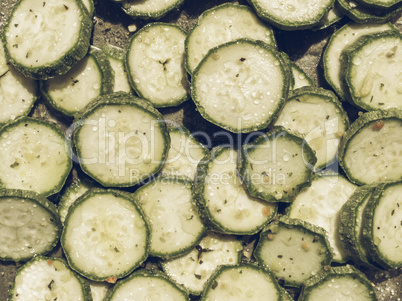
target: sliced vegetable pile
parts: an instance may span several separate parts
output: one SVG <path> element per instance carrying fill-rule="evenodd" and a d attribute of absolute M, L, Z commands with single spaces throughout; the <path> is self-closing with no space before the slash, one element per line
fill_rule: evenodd
<path fill-rule="evenodd" d="M 141 20 L 140 25 L 123 49 L 109 44 L 90 46 L 94 15 L 102 4 L 86 0 L 18 0 L 1 33 L 0 54 L 0 254 L 0 261 L 23 262 L 9 291 L 9 300 L 188 300 L 192 298 L 207 300 L 291 300 L 290 292 L 299 300 L 320 300 L 329 296 L 354 300 L 377 300 L 373 285 L 359 269 L 390 270 L 402 267 L 402 35 L 390 20 L 402 10 L 401 0 L 336 0 L 290 1 L 250 0 L 248 5 L 226 3 L 204 10 L 188 32 L 168 18 L 183 5 L 183 0 L 113 0 L 122 13 Z M 327 28 L 333 32 L 322 54 L 322 67 L 327 89 L 318 86 L 275 39 L 286 31 L 298 31 L 302 34 Z M 34 114 L 44 106 L 56 119 Z M 57 258 L 51 253 L 60 242 L 64 258 Z M 215 133 L 201 132 L 201 119 Z M 183 115 L 177 121 L 168 114 L 178 111 Z M 214 137 L 229 137 L 229 143 L 221 143 Z"/>

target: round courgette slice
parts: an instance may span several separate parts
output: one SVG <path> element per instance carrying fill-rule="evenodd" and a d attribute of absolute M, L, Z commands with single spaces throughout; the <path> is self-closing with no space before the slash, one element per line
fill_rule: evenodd
<path fill-rule="evenodd" d="M 121 5 L 124 12 L 130 16 L 134 18 L 147 19 L 158 19 L 162 17 L 172 10 L 179 6 L 185 0 L 147 0 L 143 1 L 131 0 L 113 0 Z"/>

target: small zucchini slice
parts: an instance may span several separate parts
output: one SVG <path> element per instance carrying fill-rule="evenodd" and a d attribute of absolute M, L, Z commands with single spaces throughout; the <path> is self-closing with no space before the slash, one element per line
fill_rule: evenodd
<path fill-rule="evenodd" d="M 175 8 L 182 4 L 184 0 L 146 0 L 142 1 L 132 0 L 113 0 L 121 5 L 124 12 L 130 16 L 134 18 L 146 19 L 158 19 L 162 17 Z"/>
<path fill-rule="evenodd" d="M 311 186 L 303 190 L 297 195 L 288 212 L 289 218 L 297 218 L 323 228 L 327 231 L 330 244 L 334 251 L 333 261 L 338 262 L 344 262 L 348 259 L 339 234 L 339 215 L 342 207 L 348 200 L 357 187 L 341 175 L 331 175 L 318 176 L 312 181 Z"/>
<path fill-rule="evenodd" d="M 392 7 L 397 4 L 401 2 L 401 0 L 359 0 L 357 1 L 361 3 L 364 5 L 371 6 L 374 8 L 380 8 L 378 9 L 384 8 L 388 8 Z"/>
<path fill-rule="evenodd" d="M 90 102 L 101 95 L 113 92 L 114 80 L 114 72 L 105 54 L 100 50 L 92 46 L 90 52 L 81 60 L 76 64 L 65 74 L 41 82 L 41 91 L 50 106 L 57 111 L 67 116 L 73 116 L 84 109 Z"/>
<path fill-rule="evenodd" d="M 25 261 L 40 254 L 45 254 L 51 251 L 57 245 L 61 232 L 61 226 L 56 207 L 49 201 L 45 198 L 33 192 L 20 190 L 6 190 L 0 190 L 0 260 L 10 261 Z"/>
<path fill-rule="evenodd" d="M 100 96 L 89 105 L 82 114 L 77 115 L 73 137 L 78 160 L 83 171 L 105 187 L 127 187 L 136 185 L 159 171 L 162 167 L 167 155 L 170 143 L 170 139 L 163 116 L 150 104 L 144 100 L 124 92 L 116 92 L 111 94 Z"/>
<path fill-rule="evenodd" d="M 344 73 L 341 66 L 341 53 L 361 37 L 365 35 L 380 32 L 396 30 L 390 23 L 380 24 L 358 24 L 353 22 L 349 22 L 332 34 L 326 47 L 323 53 L 323 61 L 324 75 L 326 80 L 332 87 L 341 99 L 346 100 L 348 96 L 348 92 L 347 88 L 344 84 Z"/>
<path fill-rule="evenodd" d="M 246 133 L 266 128 L 283 106 L 289 90 L 290 78 L 288 67 L 282 58 L 279 52 L 264 43 L 241 39 L 212 48 L 194 71 L 191 85 L 192 93 L 192 98 L 202 116 L 207 120 L 229 131 L 236 133 Z"/>
<path fill-rule="evenodd" d="M 372 268 L 375 266 L 363 242 L 363 228 L 365 221 L 364 212 L 367 204 L 374 190 L 375 185 L 364 185 L 356 188 L 355 192 L 350 197 L 346 203 L 342 207 L 340 214 L 339 231 L 341 240 L 347 255 L 357 266 L 364 266 Z"/>
<path fill-rule="evenodd" d="M 207 148 L 193 137 L 188 129 L 183 126 L 174 127 L 170 126 L 168 129 L 171 142 L 166 161 L 161 171 L 161 175 L 174 176 L 183 176 L 193 181 L 196 173 L 198 163 L 209 152 Z"/>
<path fill-rule="evenodd" d="M 187 301 L 189 300 L 187 292 L 169 279 L 165 274 L 156 270 L 146 270 L 142 269 L 135 272 L 128 277 L 117 282 L 104 301 L 137 300 L 164 300 Z"/>
<path fill-rule="evenodd" d="M 38 256 L 33 259 L 24 265 L 18 270 L 9 294 L 9 301 L 40 300 L 65 300 L 92 301 L 90 287 L 86 280 L 73 272 L 68 266 L 64 260 L 60 258 L 55 258 Z"/>
<path fill-rule="evenodd" d="M 333 0 L 311 0 L 307 2 L 300 0 L 287 0 L 281 1 L 259 0 L 250 0 L 250 3 L 254 8 L 259 16 L 270 23 L 279 28 L 285 30 L 300 30 L 313 27 L 319 23 L 319 22 L 333 6 L 335 1 Z"/>
<path fill-rule="evenodd" d="M 364 211 L 363 232 L 363 241 L 371 257 L 377 263 L 386 269 L 394 269 L 402 267 L 402 254 L 401 250 L 402 242 L 402 203 L 401 199 L 402 191 L 402 182 L 396 182 L 394 183 L 382 183 L 376 186 L 368 202 Z"/>
<path fill-rule="evenodd" d="M 317 170 L 325 168 L 334 162 L 338 150 L 338 146 L 342 136 L 349 126 L 349 122 L 347 114 L 343 109 L 335 94 L 330 91 L 321 88 L 307 87 L 303 87 L 293 91 L 290 95 L 284 107 L 273 125 L 284 127 L 290 131 L 303 137 L 315 153 L 317 160 L 315 167 Z"/>
<path fill-rule="evenodd" d="M 65 140 L 65 136 L 53 123 L 42 121 L 29 117 L 22 117 L 2 127 L 0 131 L 0 166 L 0 187 L 5 188 L 14 189 L 31 190 L 43 195 L 48 196 L 59 192 L 63 186 L 69 174 L 72 167 L 72 162 L 70 158 L 70 151 Z"/>
<path fill-rule="evenodd" d="M 211 278 L 210 278 L 202 295 L 201 301 L 212 300 L 224 300 L 241 301 L 245 300 L 252 301 L 263 300 L 282 301 L 282 295 L 281 290 L 276 280 L 270 271 L 262 269 L 252 264 L 240 264 L 235 266 L 220 266 Z"/>
<path fill-rule="evenodd" d="M 125 65 L 126 51 L 119 47 L 110 44 L 106 44 L 101 47 L 101 50 L 105 53 L 114 72 L 114 87 L 113 92 L 123 91 L 124 92 L 131 93 L 132 91 L 129 81 L 128 76 Z"/>
<path fill-rule="evenodd" d="M 189 98 L 189 84 L 186 71 L 184 67 L 184 42 L 187 34 L 178 26 L 166 23 L 150 23 L 134 34 L 130 40 L 127 52 L 126 61 L 128 75 L 132 86 L 139 96 L 150 101 L 156 107 L 168 107 L 178 105 L 185 101 Z"/>
<path fill-rule="evenodd" d="M 200 62 L 209 50 L 222 44 L 242 38 L 247 38 L 251 40 L 257 40 L 262 41 L 271 46 L 276 48 L 276 43 L 273 31 L 269 26 L 261 21 L 248 6 L 240 5 L 229 3 L 225 3 L 205 11 L 199 17 L 197 22 L 189 33 L 186 39 L 186 68 L 189 73 L 192 74 Z"/>
<path fill-rule="evenodd" d="M 239 169 L 239 173 L 243 180 L 250 195 L 263 199 L 270 202 L 291 202 L 303 187 L 309 186 L 313 175 L 313 169 L 317 160 L 313 151 L 302 138 L 290 133 L 282 127 L 274 127 L 271 131 L 256 138 L 252 143 L 244 145 L 241 151 L 241 156 Z"/>
<path fill-rule="evenodd" d="M 88 280 L 89 285 L 90 287 L 92 298 L 93 301 L 105 301 L 106 296 L 108 293 L 110 289 L 111 291 L 112 284 L 111 284 L 107 282 L 99 282 Z"/>
<path fill-rule="evenodd" d="M 5 47 L 6 59 L 26 76 L 43 80 L 66 73 L 74 64 L 84 57 L 87 52 L 89 47 L 92 28 L 92 21 L 86 10 L 82 1 L 76 0 L 66 0 L 61 2 L 57 0 L 35 1 L 37 0 L 22 0 L 15 5 L 2 34 L 2 39 Z"/>
<path fill-rule="evenodd" d="M 339 163 L 350 181 L 358 185 L 362 185 L 378 183 L 386 181 L 397 181 L 402 179 L 401 159 L 399 153 L 402 146 L 402 136 L 400 135 L 402 128 L 402 111 L 399 109 L 391 109 L 368 112 L 359 117 L 350 127 L 346 132 L 342 140 L 339 149 Z"/>
<path fill-rule="evenodd" d="M 133 196 L 137 203 L 142 209 L 150 227 L 150 240 L 149 255 L 167 259 L 179 256 L 194 247 L 200 241 L 206 230 L 206 229 L 200 218 L 192 196 L 192 183 L 187 179 L 183 179 L 172 177 L 165 177 L 161 176 L 139 188 Z"/>
<path fill-rule="evenodd" d="M 276 278 L 284 282 L 286 286 L 290 286 L 299 287 L 307 279 L 318 272 L 325 266 L 330 265 L 333 254 L 324 229 L 313 225 L 307 222 L 296 219 L 290 219 L 284 216 L 273 222 L 260 234 L 260 239 L 253 254 L 260 265 L 267 268 L 272 271 Z"/>
<path fill-rule="evenodd" d="M 235 236 L 224 235 L 211 232 L 201 240 L 200 244 L 187 254 L 177 258 L 161 262 L 162 269 L 173 281 L 182 285 L 193 295 L 200 295 L 203 291 L 206 283 L 218 266 L 223 265 L 235 265 L 240 263 L 242 247 L 241 240 Z"/>
<path fill-rule="evenodd" d="M 226 147 L 217 147 L 199 163 L 193 189 L 194 196 L 203 219 L 210 228 L 216 231 L 228 234 L 247 235 L 253 235 L 263 228 L 275 215 L 277 211 L 277 205 L 268 203 L 263 200 L 250 196 L 245 188 L 242 184 L 242 180 L 238 175 L 237 170 L 238 152 L 232 148 Z"/>
<path fill-rule="evenodd" d="M 368 301 L 378 301 L 372 284 L 362 272 L 350 265 L 345 266 L 341 266 L 326 268 L 310 278 L 304 283 L 298 301 L 310 301 L 331 300 L 345 300 Z"/>
<path fill-rule="evenodd" d="M 70 209 L 66 217 L 61 238 L 61 244 L 65 255 L 70 267 L 85 277 L 95 281 L 106 281 L 113 284 L 119 278 L 125 277 L 141 264 L 148 257 L 149 233 L 148 227 L 140 209 L 128 194 L 114 190 L 92 189 L 77 200 Z"/>
<path fill-rule="evenodd" d="M 294 62 L 290 60 L 290 66 L 293 78 L 293 85 L 290 90 L 295 90 L 302 87 L 309 86 L 313 87 L 316 86 L 314 82 L 305 72 L 305 71 Z"/>
<path fill-rule="evenodd" d="M 383 109 L 396 108 L 402 109 L 401 97 L 402 91 L 401 82 L 402 78 L 400 70 L 402 69 L 402 36 L 399 32 L 389 31 L 387 32 L 374 34 L 365 36 L 360 39 L 344 52 L 345 58 L 343 69 L 346 70 L 345 77 L 352 101 L 355 105 L 368 111 Z"/>
<path fill-rule="evenodd" d="M 322 30 L 336 23 L 341 20 L 344 16 L 344 14 L 340 8 L 337 2 L 335 1 L 334 5 L 324 16 L 319 22 L 319 23 L 312 28 L 312 30 Z"/>

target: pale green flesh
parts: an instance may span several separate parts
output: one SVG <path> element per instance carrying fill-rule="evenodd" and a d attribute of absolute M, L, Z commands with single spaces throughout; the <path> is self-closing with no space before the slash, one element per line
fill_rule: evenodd
<path fill-rule="evenodd" d="M 289 217 L 294 218 L 298 218 L 324 228 L 328 233 L 328 239 L 332 248 L 334 249 L 334 261 L 341 262 L 346 261 L 346 254 L 339 236 L 339 215 L 342 207 L 353 193 L 356 188 L 356 186 L 340 176 L 328 177 L 319 178 L 313 181 L 310 187 L 306 188 L 297 195 L 292 205 L 289 213 Z"/>
<path fill-rule="evenodd" d="M 361 36 L 374 33 L 392 30 L 392 27 L 388 24 L 357 24 L 351 23 L 344 26 L 336 32 L 334 34 L 324 53 L 324 59 L 323 61 L 327 80 L 336 91 L 340 97 L 345 98 L 346 96 L 342 86 L 342 74 L 340 58 L 343 50 L 344 50 L 358 40 Z"/>
<path fill-rule="evenodd" d="M 193 137 L 189 136 L 179 128 L 179 130 L 171 131 L 169 132 L 171 140 L 170 148 L 168 154 L 166 161 L 161 171 L 162 175 L 179 176 L 185 176 L 192 180 L 194 179 L 197 166 L 199 162 L 206 154 L 206 150 L 202 147 L 200 143 L 196 141 Z"/>
<path fill-rule="evenodd" d="M 293 89 L 297 89 L 306 86 L 313 86 L 310 79 L 309 79 L 305 73 L 301 71 L 297 68 L 292 65 L 291 68 L 292 73 L 294 80 L 294 84 Z"/>
<path fill-rule="evenodd" d="M 200 294 L 203 290 L 205 283 L 210 277 L 217 266 L 225 264 L 226 265 L 233 265 L 238 263 L 238 256 L 242 248 L 241 242 L 232 236 L 221 236 L 211 233 L 202 240 L 199 245 L 205 250 L 211 250 L 213 251 L 202 252 L 200 256 L 198 250 L 194 249 L 189 253 L 176 259 L 163 262 L 163 269 L 172 280 L 182 285 L 193 293 Z"/>
<path fill-rule="evenodd" d="M 317 162 L 315 166 L 322 166 L 333 160 L 337 152 L 340 139 L 345 131 L 346 127 L 338 107 L 333 103 L 322 97 L 315 95 L 307 94 L 292 99 L 287 102 L 275 122 L 275 125 L 280 125 L 295 133 L 302 135 L 309 145 L 315 152 L 317 158 Z"/>
<path fill-rule="evenodd" d="M 402 262 L 402 254 L 401 250 L 402 244 L 402 226 L 401 222 L 402 218 L 402 184 L 388 186 L 384 191 L 378 204 L 375 209 L 373 221 L 372 235 L 374 244 L 377 246 L 379 253 L 387 259 L 393 262 L 399 263 L 399 267 Z"/>
<path fill-rule="evenodd" d="M 67 216 L 66 223 L 63 234 L 63 248 L 66 253 L 71 264 L 79 270 L 83 272 L 90 278 L 106 278 L 119 275 L 130 270 L 142 260 L 146 251 L 147 232 L 145 222 L 131 201 L 121 197 L 115 196 L 111 193 L 94 194 L 75 207 L 73 211 Z"/>
<path fill-rule="evenodd" d="M 111 287 L 111 284 L 110 284 L 106 282 L 102 282 L 88 281 L 90 286 L 91 292 L 92 297 L 93 301 L 104 301 L 105 299 L 105 297 L 108 291 Z"/>
<path fill-rule="evenodd" d="M 35 100 L 36 100 L 37 88 L 37 83 L 33 80 L 25 77 L 13 67 L 10 65 L 6 65 L 6 72 L 1 76 L 1 65 L 0 68 L 0 124 L 5 123 L 23 115 L 27 115 Z"/>
<path fill-rule="evenodd" d="M 151 230 L 150 241 L 150 253 L 155 254 L 163 254 L 176 253 L 183 249 L 195 244 L 204 228 L 192 199 L 191 187 L 181 182 L 168 181 L 163 178 L 162 179 L 137 191 L 135 195 L 149 222 Z"/>
<path fill-rule="evenodd" d="M 251 131 L 251 129 L 260 127 L 273 117 L 283 100 L 283 91 L 286 79 L 279 60 L 269 51 L 257 45 L 245 43 L 235 43 L 228 46 L 219 48 L 206 58 L 199 67 L 195 81 L 195 100 L 200 111 L 207 116 L 209 120 L 235 131 Z"/>
<path fill-rule="evenodd" d="M 402 38 L 393 36 L 372 41 L 360 48 L 357 52 L 353 53 L 349 67 L 348 74 L 348 81 L 354 102 L 358 105 L 366 107 L 372 110 L 377 109 L 402 108 Z"/>
<path fill-rule="evenodd" d="M 246 300 L 250 301 L 265 300 L 280 300 L 280 293 L 273 281 L 271 277 L 267 274 L 252 268 L 243 266 L 224 270 L 214 280 L 216 281 L 217 285 L 215 289 L 210 288 L 202 299 L 207 301 L 218 300 L 223 300 L 242 301 Z"/>
<path fill-rule="evenodd" d="M 130 93 L 131 91 L 131 87 L 128 80 L 128 76 L 126 70 L 125 72 L 124 64 L 123 62 L 117 59 L 108 56 L 108 59 L 114 72 L 115 77 L 114 86 L 114 92 L 122 91 L 125 92 Z"/>
<path fill-rule="evenodd" d="M 205 14 L 199 19 L 198 23 L 187 39 L 187 65 L 191 74 L 209 50 L 219 45 L 242 38 L 246 38 L 263 41 L 269 45 L 275 46 L 272 29 L 264 25 L 252 11 L 242 6 L 231 5 L 224 8 L 219 8 L 211 11 Z"/>
<path fill-rule="evenodd" d="M 357 209 L 356 218 L 356 223 L 354 233 L 356 237 L 358 250 L 360 254 L 363 258 L 363 260 L 367 260 L 369 257 L 369 255 L 366 249 L 363 244 L 363 229 L 364 211 L 368 202 L 370 199 L 371 194 L 369 193 L 360 204 Z"/>
<path fill-rule="evenodd" d="M 86 192 L 89 190 L 89 186 L 86 185 L 81 182 L 79 182 L 75 186 L 70 188 L 62 197 L 59 204 L 58 208 L 60 219 L 61 222 L 64 223 L 66 217 L 69 209 L 76 200 Z"/>
<path fill-rule="evenodd" d="M 248 194 L 237 174 L 237 151 L 229 149 L 220 154 L 209 166 L 208 173 L 205 179 L 204 198 L 206 202 L 207 209 L 215 221 L 224 227 L 233 231 L 245 232 L 250 231 L 255 231 L 270 219 L 276 210 L 276 205 L 268 203 L 259 199 L 253 197 Z"/>
<path fill-rule="evenodd" d="M 173 105 L 180 100 L 185 98 L 189 92 L 189 84 L 187 80 L 187 74 L 184 68 L 184 42 L 186 34 L 177 27 L 166 25 L 159 25 L 150 27 L 138 34 L 132 42 L 127 55 L 127 61 L 129 74 L 136 88 L 144 98 L 149 100 L 156 106 L 164 106 Z"/>
<path fill-rule="evenodd" d="M 51 193 L 66 179 L 70 163 L 70 159 L 67 153 L 64 139 L 53 129 L 46 125 L 30 121 L 26 121 L 9 128 L 1 134 L 0 141 L 0 175 L 0 181 L 6 188 L 13 189 L 33 190 L 38 193 Z"/>
<path fill-rule="evenodd" d="M 98 179 L 111 185 L 129 185 L 137 182 L 141 180 L 160 165 L 164 155 L 164 146 L 165 142 L 162 130 L 152 115 L 146 111 L 131 105 L 109 105 L 97 109 L 87 116 L 85 123 L 79 131 L 77 148 L 79 148 L 82 162 L 85 166 L 85 169 Z"/>
<path fill-rule="evenodd" d="M 71 114 L 81 111 L 85 106 L 95 98 L 100 95 L 102 82 L 101 71 L 93 56 L 87 56 L 80 61 L 71 69 L 66 74 L 47 80 L 45 84 L 49 95 L 54 102 L 56 107 Z"/>
<path fill-rule="evenodd" d="M 7 63 L 6 56 L 5 58 L 4 48 L 2 44 L 0 46 L 0 77 L 6 73 L 8 71 L 9 67 Z"/>
<path fill-rule="evenodd" d="M 132 0 L 128 0 L 123 2 L 123 7 L 131 12 L 139 13 L 144 14 L 153 14 L 164 11 L 175 5 L 178 1 L 179 0 L 150 0 L 142 1 Z"/>
<path fill-rule="evenodd" d="M 28 258 L 49 250 L 51 245 L 56 242 L 57 232 L 57 227 L 54 222 L 54 217 L 46 210 L 34 202 L 28 199 L 9 197 L 0 199 L 0 257 L 5 258 L 12 258 L 15 260 L 22 258 Z"/>
<path fill-rule="evenodd" d="M 327 279 L 323 282 L 318 285 L 311 290 L 308 299 L 310 301 L 320 301 L 324 300 L 329 301 L 336 301 L 340 300 L 345 301 L 370 301 L 374 298 L 368 289 L 367 285 L 361 283 L 358 279 L 354 279 L 353 276 L 345 275 L 341 277 L 330 277 L 333 279 Z"/>
<path fill-rule="evenodd" d="M 276 277 L 283 280 L 300 284 L 307 279 L 321 270 L 323 266 L 322 262 L 327 261 L 328 253 L 326 246 L 323 246 L 323 239 L 317 240 L 315 233 L 309 233 L 298 228 L 272 227 L 273 232 L 266 237 L 261 238 L 262 244 L 258 253 L 259 259 L 263 265 L 267 267 L 274 273 Z"/>
<path fill-rule="evenodd" d="M 182 301 L 187 301 L 186 296 L 171 283 L 165 279 L 149 276 L 137 276 L 125 282 L 116 289 L 110 301 L 131 300 L 142 300 L 157 301 L 161 300 Z"/>
<path fill-rule="evenodd" d="M 350 177 L 362 183 L 368 184 L 382 182 L 386 180 L 399 180 L 402 176 L 401 167 L 402 157 L 402 139 L 401 132 L 402 124 L 400 120 L 392 120 L 375 121 L 364 127 L 355 135 L 351 139 L 348 143 L 344 156 L 344 164 Z"/>
<path fill-rule="evenodd" d="M 6 35 L 7 42 L 6 46 L 12 57 L 19 63 L 28 67 L 35 67 L 49 65 L 61 59 L 79 39 L 79 34 L 81 23 L 83 17 L 80 9 L 75 0 L 66 0 L 62 1 L 56 0 L 33 0 L 29 1 L 25 0 L 20 3 L 16 11 L 13 14 Z M 47 4 L 43 5 L 44 1 Z"/>
<path fill-rule="evenodd" d="M 24 268 L 16 277 L 14 287 L 14 293 L 12 296 L 11 300 L 16 301 L 23 301 L 28 300 L 33 301 L 56 300 L 73 300 L 82 301 L 86 299 L 83 293 L 82 285 L 78 279 L 71 270 L 66 267 L 63 263 L 59 261 L 47 260 L 44 258 L 33 263 Z"/>

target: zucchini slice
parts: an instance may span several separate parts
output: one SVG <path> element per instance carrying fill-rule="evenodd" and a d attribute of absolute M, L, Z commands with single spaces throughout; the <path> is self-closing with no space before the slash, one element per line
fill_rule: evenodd
<path fill-rule="evenodd" d="M 106 44 L 101 47 L 101 50 L 105 53 L 114 72 L 114 87 L 113 91 L 116 92 L 121 91 L 131 93 L 132 91 L 129 81 L 128 76 L 125 65 L 126 51 L 116 46 L 110 44 Z"/>
<path fill-rule="evenodd" d="M 11 65 L 7 64 L 2 52 L 3 48 L 0 42 L 0 126 L 19 117 L 28 115 L 37 99 L 38 91 L 38 86 L 36 81 L 26 77 Z"/>
<path fill-rule="evenodd" d="M 237 172 L 237 164 L 238 154 L 236 150 L 228 147 L 217 147 L 199 163 L 193 191 L 199 209 L 202 217 L 210 228 L 216 231 L 228 234 L 247 235 L 251 235 L 256 233 L 264 227 L 275 215 L 277 211 L 277 205 L 268 203 L 260 199 L 250 196 L 244 186 Z"/>
<path fill-rule="evenodd" d="M 396 30 L 390 23 L 382 24 L 358 24 L 351 22 L 342 27 L 332 34 L 326 47 L 323 53 L 323 61 L 324 75 L 326 80 L 332 87 L 338 95 L 341 98 L 345 100 L 348 96 L 348 91 L 343 82 L 344 78 L 344 73 L 341 66 L 341 53 L 361 37 L 365 35 L 380 32 Z"/>
<path fill-rule="evenodd" d="M 402 191 L 402 182 L 397 182 L 393 183 L 382 183 L 377 186 L 373 192 L 371 197 L 364 211 L 363 232 L 363 241 L 371 257 L 377 263 L 386 269 L 394 269 L 402 267 L 402 254 L 401 250 L 402 242 L 402 203 L 401 199 Z"/>
<path fill-rule="evenodd" d="M 45 300 L 65 300 L 92 301 L 90 288 L 88 282 L 83 278 L 77 275 L 71 270 L 63 259 L 40 256 L 39 255 L 24 265 L 18 270 L 13 284 L 10 290 L 9 301 L 19 301 L 30 300 L 34 301 Z"/>
<path fill-rule="evenodd" d="M 22 117 L 2 127 L 0 131 L 0 166 L 0 186 L 4 188 L 14 189 L 31 190 L 43 195 L 48 196 L 59 192 L 63 186 L 72 167 L 72 163 L 64 134 L 52 123 L 35 119 L 28 117 Z"/>
<path fill-rule="evenodd" d="M 163 273 L 156 270 L 146 270 L 142 269 L 133 273 L 128 277 L 122 280 L 119 280 L 108 295 L 105 301 L 135 300 L 164 300 L 187 301 L 189 300 L 187 292 L 173 282 Z"/>
<path fill-rule="evenodd" d="M 125 277 L 141 264 L 148 257 L 149 229 L 139 208 L 128 194 L 114 190 L 92 189 L 77 200 L 70 209 L 66 217 L 61 238 L 61 243 L 65 256 L 71 268 L 89 279 L 96 281 L 106 281 L 113 284 L 119 278 Z"/>
<path fill-rule="evenodd" d="M 206 230 L 206 229 L 200 218 L 192 196 L 192 184 L 186 179 L 181 179 L 173 177 L 157 177 L 157 178 L 141 187 L 135 192 L 133 196 L 138 204 L 142 209 L 150 227 L 150 240 L 149 255 L 156 256 L 167 259 L 179 256 L 194 247 L 200 241 Z"/>
<path fill-rule="evenodd" d="M 112 284 L 111 284 L 107 282 L 99 282 L 88 280 L 89 285 L 90 287 L 92 298 L 93 301 L 105 301 L 106 296 L 111 288 Z"/>
<path fill-rule="evenodd" d="M 161 262 L 162 270 L 174 281 L 182 285 L 193 295 L 200 295 L 203 291 L 206 283 L 218 266 L 223 265 L 235 265 L 240 263 L 242 244 L 240 240 L 234 236 L 216 234 L 216 233 L 211 232 L 201 240 L 200 244 L 187 254 L 177 258 Z"/>
<path fill-rule="evenodd" d="M 290 79 L 289 71 L 279 52 L 264 43 L 242 39 L 218 46 L 210 50 L 198 66 L 194 72 L 191 84 L 192 98 L 202 116 L 207 120 L 225 129 L 235 133 L 241 132 L 246 133 L 266 128 L 283 106 L 289 89 Z"/>
<path fill-rule="evenodd" d="M 387 32 L 367 35 L 359 40 L 344 52 L 346 58 L 344 64 L 345 78 L 352 100 L 355 105 L 368 111 L 382 109 L 397 108 L 402 109 L 401 96 L 402 98 L 402 35 L 398 32 L 389 31 Z"/>
<path fill-rule="evenodd" d="M 300 189 L 309 185 L 313 175 L 313 169 L 317 160 L 315 154 L 303 139 L 290 133 L 282 127 L 274 127 L 271 131 L 258 137 L 250 144 L 243 146 L 241 153 L 239 172 L 245 184 L 250 195 L 272 202 L 291 202 Z"/>
<path fill-rule="evenodd" d="M 187 128 L 183 126 L 176 127 L 168 127 L 169 134 L 171 141 L 170 147 L 166 161 L 161 171 L 161 175 L 174 176 L 183 176 L 193 181 L 196 173 L 198 163 L 209 152 L 207 148 L 193 137 Z"/>
<path fill-rule="evenodd" d="M 175 8 L 182 4 L 184 0 L 146 0 L 142 1 L 132 0 L 112 0 L 117 2 L 121 5 L 124 12 L 130 16 L 134 18 L 149 19 L 158 19 L 162 17 Z"/>
<path fill-rule="evenodd" d="M 184 67 L 184 42 L 187 34 L 178 26 L 166 23 L 150 23 L 134 34 L 130 40 L 127 52 L 126 62 L 128 75 L 132 86 L 139 96 L 150 101 L 156 107 L 168 107 L 178 105 L 185 101 L 189 98 L 189 84 L 186 71 Z"/>
<path fill-rule="evenodd" d="M 257 40 L 262 41 L 275 48 L 276 43 L 273 31 L 269 26 L 261 21 L 248 6 L 240 5 L 229 3 L 225 3 L 205 11 L 199 17 L 197 22 L 189 33 L 186 39 L 186 68 L 189 73 L 192 74 L 200 62 L 209 50 L 222 44 L 242 38 L 247 38 L 251 40 Z"/>
<path fill-rule="evenodd" d="M 315 178 L 312 182 L 311 186 L 300 192 L 296 197 L 289 210 L 288 215 L 291 218 L 297 218 L 323 228 L 328 232 L 328 238 L 331 246 L 334 250 L 334 254 L 333 261 L 338 262 L 344 262 L 348 259 L 339 234 L 339 226 L 340 212 L 342 207 L 348 200 L 355 190 L 356 186 L 340 175 L 327 175 Z"/>
<path fill-rule="evenodd" d="M 51 251 L 57 244 L 61 231 L 61 226 L 56 207 L 49 201 L 45 198 L 33 192 L 18 190 L 0 190 L 0 260 L 24 261 L 33 257 L 39 254 L 45 254 Z"/>
<path fill-rule="evenodd" d="M 101 95 L 113 92 L 114 80 L 114 72 L 105 54 L 97 48 L 91 47 L 90 51 L 87 55 L 65 74 L 41 82 L 41 91 L 48 103 L 51 107 L 67 116 L 73 116 L 84 109 L 90 102 Z"/>
<path fill-rule="evenodd" d="M 65 0 L 61 2 L 58 0 L 48 0 L 44 1 L 30 0 L 21 0 L 15 5 L 4 29 L 2 36 L 7 60 L 11 63 L 26 76 L 43 80 L 66 73 L 74 64 L 84 57 L 88 50 L 92 27 L 92 21 L 85 8 L 81 0 Z"/>
<path fill-rule="evenodd" d="M 315 85 L 314 81 L 307 75 L 303 69 L 298 66 L 295 62 L 291 61 L 290 60 L 290 65 L 293 78 L 294 79 L 294 83 L 291 89 L 292 90 L 294 90 L 302 87 L 309 86 L 314 87 Z"/>
<path fill-rule="evenodd" d="M 374 185 L 364 185 L 356 188 L 355 192 L 350 197 L 346 203 L 342 207 L 340 214 L 339 231 L 341 240 L 347 255 L 355 264 L 372 268 L 375 267 L 371 258 L 363 243 L 363 227 L 365 222 L 364 219 L 364 211 L 368 202 L 369 201 L 375 187 Z"/>
<path fill-rule="evenodd" d="M 215 274 L 209 280 L 204 291 L 201 299 L 202 301 L 211 300 L 224 300 L 241 301 L 246 300 L 250 301 L 265 300 L 279 301 L 282 300 L 282 294 L 279 286 L 276 280 L 268 270 L 264 270 L 252 264 L 242 264 L 234 266 L 223 266 L 219 267 Z"/>
<path fill-rule="evenodd" d="M 350 181 L 358 185 L 372 184 L 387 181 L 397 181 L 402 179 L 402 174 L 400 152 L 402 145 L 402 136 L 400 135 L 402 128 L 402 111 L 398 109 L 388 109 L 390 110 L 368 112 L 359 117 L 350 127 L 346 132 L 341 142 L 339 149 L 339 163 Z"/>
<path fill-rule="evenodd" d="M 313 27 L 312 30 L 322 30 L 329 27 L 330 26 L 341 20 L 344 16 L 344 14 L 336 1 L 335 1 L 334 5 L 324 16 L 318 23 L 318 24 Z"/>
<path fill-rule="evenodd" d="M 318 24 L 318 23 L 334 5 L 335 0 L 309 0 L 308 2 L 301 0 L 286 0 L 282 1 L 260 0 L 250 0 L 249 2 L 254 8 L 259 16 L 270 23 L 279 28 L 285 30 L 300 30 L 313 27 Z"/>
<path fill-rule="evenodd" d="M 133 186 L 153 175 L 161 169 L 166 158 L 170 143 L 170 140 L 163 117 L 153 106 L 144 100 L 124 92 L 116 92 L 108 95 L 101 96 L 91 103 L 82 114 L 77 115 L 76 126 L 73 136 L 77 157 L 83 171 L 105 187 L 126 187 Z"/>
<path fill-rule="evenodd" d="M 334 93 L 330 91 L 321 88 L 307 87 L 303 87 L 292 92 L 274 124 L 277 126 L 282 126 L 295 133 L 303 137 L 315 153 L 317 160 L 315 167 L 317 169 L 325 168 L 334 162 L 338 150 L 338 146 L 342 136 L 349 126 L 349 122 L 348 117 Z"/>
<path fill-rule="evenodd" d="M 320 227 L 315 226 L 307 222 L 296 219 L 290 219 L 284 216 L 270 224 L 260 235 L 260 239 L 255 249 L 254 254 L 259 264 L 271 270 L 277 279 L 284 281 L 285 285 L 299 287 L 307 279 L 318 272 L 325 266 L 330 265 L 333 255 L 332 250 L 326 236 L 325 230 Z"/>
<path fill-rule="evenodd" d="M 357 1 L 367 6 L 371 6 L 374 8 L 380 8 L 378 9 L 385 8 L 389 8 L 401 2 L 401 0 L 359 0 Z"/>
<path fill-rule="evenodd" d="M 345 266 L 340 266 L 323 269 L 317 274 L 308 279 L 303 285 L 301 294 L 299 297 L 298 301 L 319 301 L 324 299 L 329 301 L 342 300 L 369 301 L 378 301 L 372 284 L 362 272 L 350 265 Z"/>

